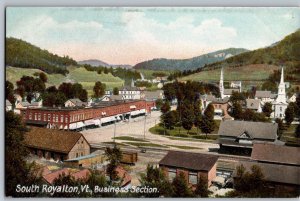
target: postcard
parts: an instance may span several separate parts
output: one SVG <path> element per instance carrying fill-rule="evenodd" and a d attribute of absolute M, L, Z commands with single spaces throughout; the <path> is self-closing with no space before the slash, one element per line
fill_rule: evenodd
<path fill-rule="evenodd" d="M 232 7 L 16 7 L 10 6 L 6 8 L 5 32 L 5 196 L 12 197 L 132 198 L 264 198 L 299 197 L 300 187 L 300 123 L 300 45 L 299 8 L 293 7 L 260 8 Z"/>

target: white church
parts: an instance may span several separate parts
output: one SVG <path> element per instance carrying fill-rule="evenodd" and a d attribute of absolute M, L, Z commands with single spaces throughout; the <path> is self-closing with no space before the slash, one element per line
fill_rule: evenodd
<path fill-rule="evenodd" d="M 277 98 L 272 102 L 273 112 L 270 117 L 277 118 L 283 119 L 285 116 L 285 111 L 288 105 L 287 100 L 287 98 L 285 88 L 284 77 L 284 73 L 283 66 L 281 72 L 281 77 L 279 86 L 278 87 L 278 91 Z"/>

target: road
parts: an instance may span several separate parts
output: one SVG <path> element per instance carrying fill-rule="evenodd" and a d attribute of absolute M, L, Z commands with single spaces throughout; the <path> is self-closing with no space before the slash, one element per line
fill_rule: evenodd
<path fill-rule="evenodd" d="M 210 149 L 218 148 L 217 144 L 208 143 L 195 140 L 193 141 L 173 140 L 161 135 L 153 134 L 147 130 L 151 129 L 150 128 L 159 123 L 161 113 L 158 111 L 154 111 L 146 117 L 146 123 L 145 121 L 145 117 L 140 117 L 132 119 L 128 122 L 120 122 L 116 123 L 116 137 L 123 136 L 129 136 L 137 138 L 144 139 L 144 125 L 145 127 L 145 140 L 155 144 L 165 145 L 186 146 L 194 147 L 198 148 L 193 150 L 196 152 L 206 152 Z M 109 125 L 98 128 L 85 130 L 81 132 L 89 143 L 96 144 L 104 142 L 111 142 L 114 135 L 114 131 L 115 125 Z M 120 140 L 116 140 L 116 142 L 125 142 Z M 178 149 L 173 147 L 170 149 Z"/>

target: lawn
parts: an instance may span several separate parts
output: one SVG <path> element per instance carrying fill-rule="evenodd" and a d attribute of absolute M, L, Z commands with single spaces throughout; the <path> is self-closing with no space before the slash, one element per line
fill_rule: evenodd
<path fill-rule="evenodd" d="M 116 137 L 112 139 L 118 140 L 131 141 L 145 142 L 149 142 L 147 141 L 142 139 L 136 138 L 129 136 L 119 136 L 121 137 Z"/>
<path fill-rule="evenodd" d="M 198 132 L 196 127 L 193 127 L 189 132 L 182 127 L 175 127 L 174 129 L 170 130 L 168 129 L 164 130 L 163 126 L 157 125 L 149 129 L 150 132 L 154 134 L 164 135 L 168 136 L 183 137 L 192 137 L 198 139 L 205 139 L 205 133 L 202 133 L 200 129 L 198 129 Z M 214 130 L 211 134 L 215 134 L 215 136 L 218 132 L 220 124 L 221 121 L 218 120 L 214 122 L 216 122 L 216 126 Z M 209 135 L 210 134 L 206 135 L 209 136 Z"/>
<path fill-rule="evenodd" d="M 167 148 L 167 146 L 162 145 L 158 144 L 150 143 L 133 142 L 126 142 L 126 144 L 127 144 L 139 147 L 156 147 Z"/>
<path fill-rule="evenodd" d="M 203 149 L 201 148 L 189 146 L 174 145 L 166 145 L 168 146 L 177 148 L 182 149 L 188 150 L 193 149 Z"/>
<path fill-rule="evenodd" d="M 96 81 L 100 81 L 106 84 L 106 88 L 108 89 L 112 89 L 115 87 L 120 87 L 124 85 L 124 81 L 118 77 L 115 77 L 109 73 L 110 74 L 98 74 L 97 72 L 87 71 L 85 68 L 81 67 L 70 66 L 69 68 L 68 66 L 69 73 L 66 77 L 60 74 L 46 74 L 48 78 L 48 80 L 47 87 L 53 85 L 58 86 L 63 82 L 69 81 L 70 82 L 77 82 L 83 85 L 83 88 L 87 90 L 89 95 L 91 95 L 93 87 Z M 36 69 L 19 68 L 13 67 L 6 67 L 6 80 L 10 81 L 11 82 L 15 85 L 18 80 L 24 75 L 31 76 L 36 72 L 43 72 L 43 71 Z"/>
<path fill-rule="evenodd" d="M 266 80 L 273 71 L 279 69 L 278 67 L 273 65 L 258 64 L 256 65 L 250 65 L 238 67 L 230 67 L 224 68 L 224 81 L 233 81 L 237 80 L 242 81 L 261 81 Z M 185 80 L 204 81 L 218 81 L 220 78 L 220 69 L 213 69 L 215 70 L 204 71 L 180 78 L 180 80 L 187 81 Z"/>

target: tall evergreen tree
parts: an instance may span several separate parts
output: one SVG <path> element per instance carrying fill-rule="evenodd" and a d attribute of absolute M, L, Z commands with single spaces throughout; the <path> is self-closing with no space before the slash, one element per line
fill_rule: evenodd
<path fill-rule="evenodd" d="M 101 81 L 97 81 L 94 86 L 93 89 L 94 94 L 92 95 L 96 98 L 99 98 L 103 96 L 105 93 L 106 86 L 105 84 L 100 82 Z"/>
<path fill-rule="evenodd" d="M 174 179 L 172 183 L 174 188 L 174 192 L 172 197 L 182 197 L 180 198 L 189 197 L 194 197 L 193 193 L 191 189 L 188 185 L 184 174 L 182 173 L 184 172 L 180 172 Z"/>

